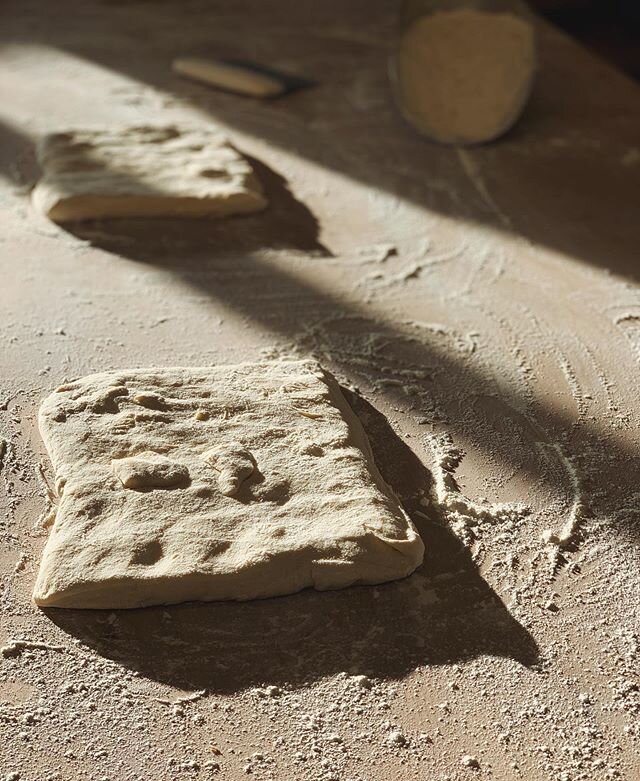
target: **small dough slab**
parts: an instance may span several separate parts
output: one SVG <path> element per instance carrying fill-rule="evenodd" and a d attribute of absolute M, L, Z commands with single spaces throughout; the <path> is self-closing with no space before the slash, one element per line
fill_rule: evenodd
<path fill-rule="evenodd" d="M 76 130 L 46 135 L 38 145 L 38 158 L 43 174 L 32 195 L 35 207 L 52 220 L 60 223 L 86 219 L 130 217 L 218 217 L 259 211 L 267 205 L 261 186 L 248 160 L 239 154 L 219 131 L 195 128 L 183 129 L 172 127 L 138 127 L 110 130 Z"/>
<path fill-rule="evenodd" d="M 376 468 L 365 432 L 334 379 L 313 361 L 281 361 L 202 368 L 146 369 L 95 374 L 60 387 L 41 404 L 39 427 L 55 469 L 59 505 L 43 555 L 33 597 L 38 605 L 74 608 L 125 608 L 199 600 L 243 600 L 293 593 L 309 586 L 321 590 L 388 581 L 409 575 L 422 561 L 424 549 L 421 538 Z"/>

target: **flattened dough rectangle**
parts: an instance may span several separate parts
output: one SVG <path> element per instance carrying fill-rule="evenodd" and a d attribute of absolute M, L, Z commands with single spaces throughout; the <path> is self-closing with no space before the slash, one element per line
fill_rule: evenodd
<path fill-rule="evenodd" d="M 136 127 L 108 130 L 74 130 L 46 135 L 38 145 L 38 157 L 43 174 L 33 192 L 32 199 L 37 209 L 56 222 L 117 217 L 216 217 L 260 211 L 267 203 L 260 184 L 249 161 L 234 149 L 221 132 L 209 129 L 169 127 Z"/>
<path fill-rule="evenodd" d="M 40 429 L 54 467 L 59 504 L 35 586 L 34 599 L 38 605 L 81 608 L 129 608 L 194 600 L 242 600 L 292 593 L 307 587 L 334 589 L 357 583 L 378 583 L 408 576 L 422 561 L 424 549 L 421 538 L 377 470 L 365 432 L 334 379 L 313 361 L 279 361 L 204 368 L 177 368 L 116 371 L 92 375 L 58 388 L 40 406 Z"/>

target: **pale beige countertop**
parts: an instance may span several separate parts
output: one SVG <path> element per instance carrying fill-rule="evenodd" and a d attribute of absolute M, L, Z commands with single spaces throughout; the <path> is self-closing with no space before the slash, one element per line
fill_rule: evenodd
<path fill-rule="evenodd" d="M 541 68 L 533 99 L 520 125 L 497 145 L 458 151 L 424 142 L 402 122 L 391 103 L 385 68 L 394 25 L 392 3 L 70 2 L 45 5 L 24 0 L 4 4 L 0 51 L 0 437 L 7 441 L 0 478 L 0 644 L 8 650 L 0 658 L 0 779 L 18 772 L 20 780 L 223 778 L 381 780 L 392 779 L 635 779 L 640 774 L 638 720 L 639 495 L 638 490 L 640 303 L 638 280 L 640 165 L 640 93 L 635 84 L 549 27 L 540 29 Z M 109 368 L 151 365 L 201 365 L 291 354 L 315 356 L 367 399 L 353 402 L 372 440 L 378 463 L 423 532 L 428 554 L 423 569 L 403 583 L 242 604 L 199 605 L 116 613 L 35 610 L 29 598 L 46 532 L 33 527 L 47 512 L 36 416 L 39 399 L 64 379 Z M 105 223 L 64 231 L 33 212 L 28 201 L 33 141 L 41 133 L 71 127 L 169 122 L 220 123 L 240 150 L 253 157 L 272 204 L 263 215 L 217 222 Z M 319 79 L 319 86 L 267 104 L 223 94 L 180 80 L 169 68 L 173 56 L 207 53 L 243 56 Z M 565 551 L 543 543 L 543 532 L 562 533 L 572 536 Z M 171 705 L 178 696 L 204 690 L 202 697 Z"/>

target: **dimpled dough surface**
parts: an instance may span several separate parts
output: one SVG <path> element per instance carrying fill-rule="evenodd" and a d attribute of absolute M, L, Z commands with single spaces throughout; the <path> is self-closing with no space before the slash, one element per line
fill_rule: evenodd
<path fill-rule="evenodd" d="M 387 581 L 409 575 L 423 560 L 423 542 L 375 466 L 365 432 L 333 378 L 311 360 L 194 368 L 149 369 L 95 374 L 60 387 L 41 404 L 40 429 L 54 466 L 59 504 L 42 559 L 33 597 L 38 605 L 77 608 L 129 608 L 194 600 L 240 600 L 286 594 L 311 586 L 320 590 Z"/>
<path fill-rule="evenodd" d="M 216 130 L 169 127 L 137 127 L 108 130 L 75 130 L 46 135 L 38 145 L 38 158 L 43 174 L 33 193 L 32 199 L 35 207 L 55 222 L 116 217 L 219 217 L 261 210 L 268 204 L 250 163 L 231 146 L 223 134 Z"/>

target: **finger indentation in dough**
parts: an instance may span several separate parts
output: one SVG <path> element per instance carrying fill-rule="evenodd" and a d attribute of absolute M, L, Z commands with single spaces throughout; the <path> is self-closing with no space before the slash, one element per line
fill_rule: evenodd
<path fill-rule="evenodd" d="M 91 410 L 96 413 L 109 413 L 114 414 L 119 412 L 118 397 L 128 396 L 129 390 L 124 386 L 114 386 L 98 396 L 88 405 Z"/>
<path fill-rule="evenodd" d="M 164 554 L 161 542 L 157 540 L 151 540 L 134 549 L 130 563 L 150 566 L 158 562 Z"/>
<path fill-rule="evenodd" d="M 259 501 L 266 502 L 270 502 L 281 506 L 287 503 L 291 496 L 291 488 L 289 480 L 276 473 L 272 473 L 268 480 L 263 480 L 263 482 L 253 489 L 254 498 Z"/>

